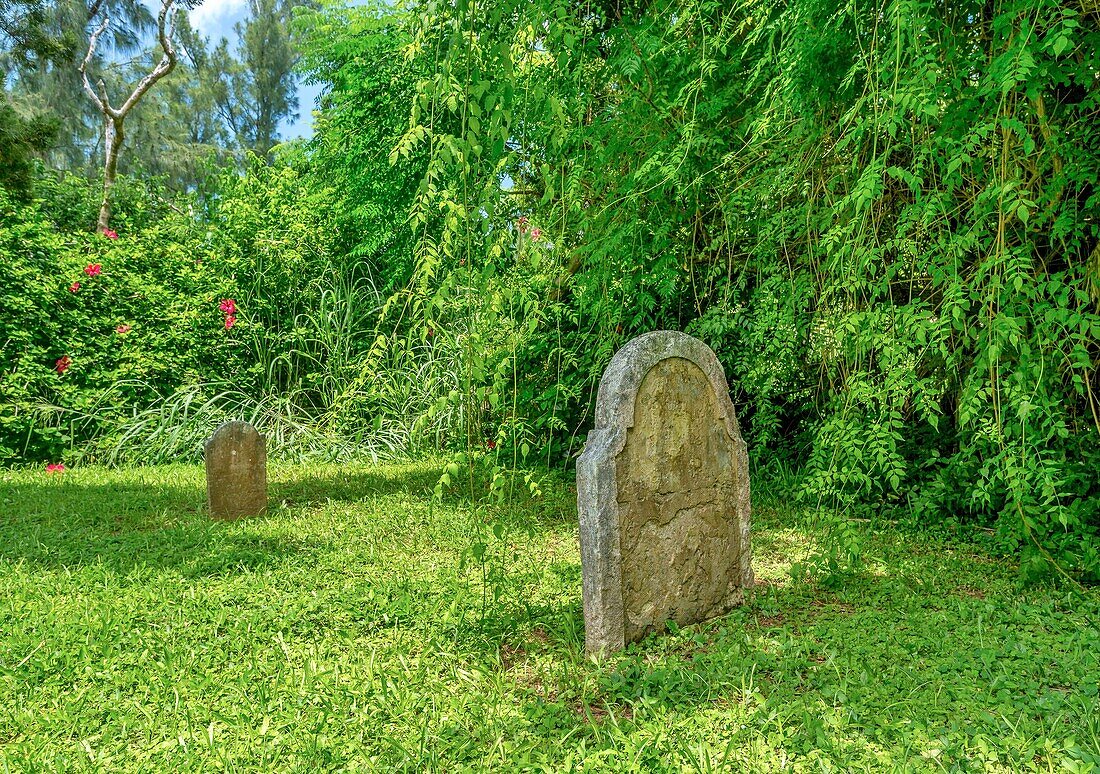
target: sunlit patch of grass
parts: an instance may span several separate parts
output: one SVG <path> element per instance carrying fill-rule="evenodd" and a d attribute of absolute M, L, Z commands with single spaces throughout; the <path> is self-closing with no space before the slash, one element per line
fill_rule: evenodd
<path fill-rule="evenodd" d="M 52 477 L 41 471 L 0 472 L 0 760 L 9 770 L 162 770 L 476 769 L 517 770 L 1019 770 L 1100 766 L 1100 636 L 1086 625 L 1082 612 L 1098 617 L 1100 595 L 1092 591 L 1084 603 L 1058 587 L 1020 587 L 1013 567 L 965 541 L 884 527 L 864 532 L 869 569 L 829 589 L 791 581 L 789 569 L 819 547 L 811 521 L 773 499 L 757 508 L 753 562 L 760 584 L 739 608 L 719 619 L 654 637 L 597 663 L 584 657 L 574 491 L 567 480 L 548 477 L 542 498 L 489 507 L 480 503 L 482 481 L 433 500 L 438 463 L 378 466 L 272 466 L 270 515 L 234 523 L 212 523 L 204 513 L 203 471 L 197 465 L 112 471 L 80 467 Z M 487 563 L 472 561 L 470 543 L 488 536 Z M 489 525 L 508 525 L 498 539 Z"/>

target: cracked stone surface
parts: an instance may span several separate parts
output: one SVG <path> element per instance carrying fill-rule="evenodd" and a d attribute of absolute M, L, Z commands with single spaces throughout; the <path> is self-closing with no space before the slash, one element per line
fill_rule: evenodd
<path fill-rule="evenodd" d="M 633 340 L 615 355 L 601 382 L 597 400 L 596 425 L 578 462 L 578 507 L 580 515 L 586 639 L 588 653 L 610 652 L 663 628 L 670 619 L 683 626 L 723 614 L 741 601 L 744 588 L 753 584 L 749 538 L 750 502 L 746 449 L 738 427 L 724 374 L 713 352 L 702 342 L 678 331 L 656 331 Z"/>
<path fill-rule="evenodd" d="M 265 513 L 267 505 L 266 446 L 265 438 L 250 424 L 243 422 L 227 422 L 220 426 L 204 444 L 204 453 L 209 512 L 213 519 L 236 519 Z"/>

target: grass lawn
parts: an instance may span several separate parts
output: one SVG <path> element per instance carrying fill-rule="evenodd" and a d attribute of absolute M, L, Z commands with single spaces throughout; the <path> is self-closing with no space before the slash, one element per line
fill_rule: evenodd
<path fill-rule="evenodd" d="M 0 472 L 0 767 L 5 770 L 112 771 L 534 770 L 673 771 L 750 770 L 1100 770 L 1100 638 L 1081 613 L 1100 619 L 1100 592 L 1083 602 L 1061 587 L 1019 587 L 1014 566 L 962 540 L 881 528 L 867 535 L 870 562 L 864 575 L 834 591 L 789 581 L 789 566 L 812 550 L 815 532 L 795 512 L 759 503 L 754 518 L 754 565 L 761 583 L 746 605 L 723 618 L 648 641 L 600 664 L 584 659 L 574 495 L 567 483 L 546 482 L 542 498 L 510 506 L 490 518 L 509 527 L 490 541 L 485 566 L 460 558 L 486 527 L 488 508 L 459 498 L 430 499 L 440 466 L 428 463 L 374 467 L 273 467 L 271 473 L 272 514 L 262 519 L 213 524 L 205 516 L 202 468 Z"/>

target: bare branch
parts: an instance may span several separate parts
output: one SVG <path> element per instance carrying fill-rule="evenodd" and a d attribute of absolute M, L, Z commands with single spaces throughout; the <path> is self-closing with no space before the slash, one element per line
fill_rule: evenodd
<path fill-rule="evenodd" d="M 113 109 L 109 107 L 109 98 L 104 80 L 101 78 L 97 83 L 98 92 L 104 105 L 107 105 L 107 112 L 111 113 Z"/>
<path fill-rule="evenodd" d="M 175 18 L 170 15 L 176 0 L 162 0 L 161 8 L 158 14 L 158 37 L 164 53 L 160 61 L 148 75 L 141 79 L 130 96 L 118 110 L 119 115 L 124 116 L 135 106 L 154 84 L 173 70 L 177 62 L 177 56 L 171 40 L 174 33 Z"/>
<path fill-rule="evenodd" d="M 90 37 L 88 50 L 79 68 L 85 90 L 102 113 L 109 116 L 111 109 L 107 103 L 105 89 L 103 99 L 93 89 L 87 74 L 87 68 L 95 53 L 99 38 L 106 31 L 111 18 L 107 15 Z"/>

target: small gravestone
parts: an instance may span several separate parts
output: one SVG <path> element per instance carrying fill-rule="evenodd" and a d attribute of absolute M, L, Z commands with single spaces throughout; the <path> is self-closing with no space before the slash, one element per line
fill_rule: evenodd
<path fill-rule="evenodd" d="M 591 655 L 620 649 L 673 621 L 683 626 L 726 613 L 743 599 L 743 590 L 753 585 L 749 539 L 750 499 L 746 446 L 740 433 L 724 373 L 713 351 L 701 341 L 678 331 L 655 331 L 633 339 L 613 357 L 601 381 L 597 398 L 596 421 L 577 466 L 586 648 Z"/>
<path fill-rule="evenodd" d="M 222 424 L 204 444 L 204 453 L 209 510 L 212 517 L 218 519 L 233 519 L 262 514 L 267 508 L 266 447 L 265 438 L 249 423 L 235 421 Z"/>

